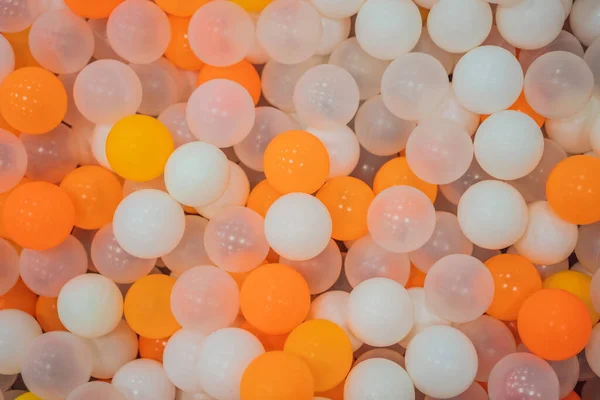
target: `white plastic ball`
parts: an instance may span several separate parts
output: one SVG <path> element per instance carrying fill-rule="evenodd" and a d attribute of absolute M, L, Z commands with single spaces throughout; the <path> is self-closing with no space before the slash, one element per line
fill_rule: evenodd
<path fill-rule="evenodd" d="M 328 245 L 332 230 L 332 220 L 326 207 L 316 197 L 303 193 L 290 193 L 279 198 L 270 207 L 265 218 L 264 229 L 266 238 L 270 246 L 277 254 L 290 260 L 298 261 L 305 260 L 315 257 L 323 251 Z"/>
<path fill-rule="evenodd" d="M 7 375 L 17 374 L 21 372 L 21 366 L 28 350 L 35 338 L 42 335 L 42 331 L 37 321 L 30 315 L 20 310 L 12 309 L 0 310 L 0 324 L 3 328 L 0 331 L 0 374 Z"/>
<path fill-rule="evenodd" d="M 200 207 L 207 206 L 220 198 L 226 190 L 231 176 L 230 166 L 226 156 L 222 151 L 213 145 L 205 142 L 191 142 L 180 147 L 173 152 L 169 158 L 165 167 L 164 179 L 167 190 L 174 199 L 183 204 L 194 207 Z"/>
<path fill-rule="evenodd" d="M 0 82 L 2 82 L 8 75 L 14 71 L 15 65 L 15 55 L 12 46 L 4 36 L 0 36 Z"/>
<path fill-rule="evenodd" d="M 120 368 L 127 363 L 137 358 L 139 344 L 137 335 L 129 326 L 125 320 L 121 320 L 115 329 L 103 336 L 92 339 L 85 339 L 92 356 L 92 370 L 91 375 L 96 378 L 103 379 L 111 379 Z"/>
<path fill-rule="evenodd" d="M 168 341 L 163 353 L 163 364 L 165 372 L 171 381 L 177 388 L 187 392 L 197 393 L 203 391 L 196 369 L 196 365 L 198 362 L 201 347 L 206 336 L 201 333 L 185 329 L 181 329 L 174 334 Z"/>
<path fill-rule="evenodd" d="M 513 54 L 503 48 L 495 46 L 482 46 L 472 50 L 463 56 L 455 67 L 452 81 L 454 93 L 458 101 L 471 112 L 488 115 L 508 108 L 517 100 L 523 88 L 523 71 L 518 61 Z"/>
<path fill-rule="evenodd" d="M 422 28 L 422 19 L 418 8 L 412 1 L 378 0 L 370 0 L 361 7 L 358 13 L 355 25 L 356 37 L 362 48 L 373 57 L 385 60 L 391 60 L 412 50 L 418 42 Z"/>
<path fill-rule="evenodd" d="M 172 400 L 175 396 L 175 387 L 170 381 L 161 363 L 148 359 L 136 359 L 126 364 L 117 371 L 112 380 L 112 385 L 114 386 L 130 400 Z"/>
<path fill-rule="evenodd" d="M 40 14 L 45 11 L 45 9 L 43 0 L 29 0 L 11 1 L 13 0 L 0 2 L 0 32 L 16 33 L 24 30 L 31 25 Z"/>
<path fill-rule="evenodd" d="M 390 279 L 384 278 L 373 278 L 362 282 L 353 289 L 348 300 L 348 325 L 352 333 L 361 341 L 371 346 L 382 347 L 393 345 L 403 339 L 410 331 L 413 325 L 414 312 L 411 299 L 406 289 L 400 284 Z"/>
<path fill-rule="evenodd" d="M 594 0 L 579 0 L 574 3 L 570 15 L 569 21 L 572 32 L 584 46 L 590 46 L 596 39 L 600 37 L 600 3 Z"/>
<path fill-rule="evenodd" d="M 210 219 L 214 217 L 222 211 L 225 207 L 234 206 L 244 206 L 248 198 L 250 190 L 250 185 L 248 177 L 242 168 L 237 164 L 229 160 L 230 170 L 230 179 L 227 188 L 223 194 L 215 201 L 206 206 L 195 209 L 203 216 Z"/>
<path fill-rule="evenodd" d="M 593 140 L 593 135 L 600 110 L 600 100 L 594 94 L 583 109 L 572 117 L 564 119 L 548 119 L 545 123 L 545 129 L 548 137 L 554 141 L 565 151 L 572 154 L 581 154 L 592 150 L 594 145 Z"/>
<path fill-rule="evenodd" d="M 131 64 L 129 65 L 137 75 L 142 85 L 142 101 L 138 110 L 142 114 L 153 116 L 157 116 L 163 112 L 166 108 L 176 103 L 179 98 L 179 88 L 177 80 L 178 74 L 176 67 L 171 62 L 164 58 L 161 58 L 149 64 Z"/>
<path fill-rule="evenodd" d="M 350 18 L 332 19 L 322 16 L 321 15 L 322 35 L 320 43 L 316 53 L 318 55 L 329 55 L 341 43 L 349 37 L 352 24 Z"/>
<path fill-rule="evenodd" d="M 338 19 L 343 18 L 350 17 L 357 13 L 366 0 L 310 0 L 311 4 L 323 15 L 329 18 L 334 18 Z"/>
<path fill-rule="evenodd" d="M 510 246 L 519 240 L 525 232 L 528 222 L 528 216 L 527 205 L 519 192 L 507 183 L 499 181 L 486 180 L 477 183 L 469 188 L 462 196 L 458 204 L 458 219 L 462 230 L 466 237 L 477 246 L 489 249 L 502 249 Z"/>
<path fill-rule="evenodd" d="M 360 155 L 360 145 L 354 132 L 347 125 L 341 125 L 330 129 L 317 129 L 309 127 L 305 130 L 317 137 L 325 146 L 330 158 L 329 179 L 336 177 L 349 175 L 355 168 L 358 162 Z"/>
<path fill-rule="evenodd" d="M 344 399 L 349 400 L 373 400 L 389 398 L 390 399 L 398 399 L 415 400 L 415 390 L 410 378 L 406 371 L 401 366 L 394 362 L 383 358 L 374 358 L 363 361 L 352 369 L 344 384 Z"/>
<path fill-rule="evenodd" d="M 113 229 L 116 240 L 125 251 L 138 258 L 157 258 L 169 253 L 176 247 L 183 236 L 185 227 L 185 220 L 184 213 L 179 203 L 163 191 L 152 189 L 144 189 L 133 193 L 122 200 L 115 212 L 113 222 Z"/>
<path fill-rule="evenodd" d="M 454 328 L 447 326 L 431 326 L 415 336 L 409 344 L 405 355 L 406 369 L 416 388 L 428 396 L 440 398 L 450 398 L 459 395 L 469 388 L 475 379 L 478 366 L 477 354 L 475 348 L 466 335 Z"/>

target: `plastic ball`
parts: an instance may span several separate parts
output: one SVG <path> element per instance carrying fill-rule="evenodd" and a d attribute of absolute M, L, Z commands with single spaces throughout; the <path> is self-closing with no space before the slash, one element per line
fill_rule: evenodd
<path fill-rule="evenodd" d="M 489 34 L 492 27 L 493 20 L 491 7 L 486 1 L 478 0 L 440 0 L 431 9 L 427 18 L 427 28 L 433 42 L 438 46 L 444 50 L 453 53 L 464 53 L 482 44 Z M 468 30 L 463 28 L 469 26 Z"/>
<path fill-rule="evenodd" d="M 314 393 L 314 380 L 308 365 L 299 357 L 291 353 L 280 351 L 271 351 L 258 356 L 247 367 L 242 376 L 240 388 L 241 400 L 250 400 L 259 399 L 270 400 L 281 399 L 312 400 Z"/>
<path fill-rule="evenodd" d="M 178 17 L 173 15 L 169 15 L 168 18 L 170 24 L 171 38 L 169 45 L 165 52 L 165 57 L 177 67 L 187 70 L 194 71 L 201 69 L 204 65 L 193 52 L 189 43 L 188 30 L 190 21 L 190 17 Z M 199 0 L 203 2 L 205 0 Z"/>
<path fill-rule="evenodd" d="M 92 357 L 92 370 L 91 375 L 98 379 L 111 379 L 120 368 L 137 357 L 138 351 L 138 340 L 137 336 L 129 326 L 126 321 L 121 320 L 115 329 L 105 335 L 92 339 L 85 339 L 87 346 L 90 350 Z"/>
<path fill-rule="evenodd" d="M 412 2 L 403 1 L 399 2 L 391 0 L 376 0 L 365 3 L 360 9 L 357 16 L 355 25 L 356 37 L 360 45 L 367 53 L 376 58 L 384 60 L 392 60 L 412 50 L 418 42 L 422 30 L 421 17 L 418 7 Z"/>
<path fill-rule="evenodd" d="M 583 0 L 584 1 L 575 2 L 571 11 L 569 19 L 569 24 L 573 33 L 582 44 L 589 47 L 596 39 L 600 37 L 600 10 L 599 6 L 595 1 Z"/>
<path fill-rule="evenodd" d="M 60 80 L 53 73 L 38 67 L 25 67 L 14 71 L 3 80 L 0 85 L 0 114 L 9 125 L 20 132 L 34 134 L 40 134 L 48 132 L 58 126 L 66 114 L 67 104 L 67 97 L 65 89 Z"/>
<path fill-rule="evenodd" d="M 378 194 L 390 187 L 398 185 L 410 186 L 415 188 L 426 194 L 429 199 L 434 202 L 437 196 L 438 189 L 437 185 L 425 182 L 413 173 L 408 164 L 406 157 L 398 157 L 390 160 L 380 167 L 375 176 L 373 187 L 375 194 Z"/>
<path fill-rule="evenodd" d="M 600 353 L 600 344 L 599 335 L 600 329 L 594 328 L 591 335 L 589 342 L 585 349 L 585 353 L 586 359 L 589 365 L 593 372 L 600 371 L 600 365 L 598 362 L 598 356 Z"/>
<path fill-rule="evenodd" d="M 347 39 L 350 33 L 352 25 L 350 18 L 332 19 L 322 16 L 321 15 L 322 33 L 321 41 L 315 54 L 322 55 L 328 55 L 342 42 Z"/>
<path fill-rule="evenodd" d="M 113 124 L 125 117 L 136 113 L 142 101 L 142 84 L 134 70 L 119 61 L 113 60 L 98 60 L 85 67 L 77 76 L 74 87 L 74 101 L 78 109 L 85 118 L 97 124 Z"/>
<path fill-rule="evenodd" d="M 554 51 L 567 51 L 577 55 L 578 56 L 583 58 L 584 50 L 578 39 L 570 32 L 564 30 L 560 32 L 557 38 L 553 40 L 550 44 L 541 48 L 533 50 L 521 50 L 519 53 L 518 58 L 524 72 L 526 72 L 534 61 L 542 55 Z"/>
<path fill-rule="evenodd" d="M 473 321 L 482 315 L 492 303 L 494 295 L 494 281 L 490 272 L 481 261 L 471 256 L 462 254 L 454 254 L 443 257 L 430 268 L 427 274 L 424 286 L 427 304 L 434 313 L 440 317 L 455 323 L 463 323 Z"/>
<path fill-rule="evenodd" d="M 532 63 L 525 76 L 524 89 L 527 101 L 536 112 L 550 119 L 562 119 L 571 117 L 584 109 L 592 94 L 594 87 L 594 76 L 585 61 L 576 55 L 565 51 L 554 51 L 541 56 Z"/>
<path fill-rule="evenodd" d="M 418 42 L 416 46 L 412 50 L 413 52 L 424 53 L 432 56 L 442 63 L 447 74 L 451 74 L 455 66 L 456 60 L 456 55 L 442 49 L 435 44 L 430 35 L 426 24 L 425 24 Z"/>
<path fill-rule="evenodd" d="M 548 119 L 545 124 L 546 132 L 549 138 L 553 140 L 563 149 L 568 153 L 577 154 L 589 152 L 594 149 L 594 140 L 595 124 L 600 108 L 600 99 L 593 95 L 589 100 L 584 108 L 572 117 L 558 120 Z"/>
<path fill-rule="evenodd" d="M 360 155 L 360 145 L 354 132 L 347 125 L 340 125 L 331 129 L 324 129 L 307 128 L 307 132 L 311 133 L 319 139 L 326 148 L 329 158 L 330 165 L 328 177 L 329 179 L 348 176 L 355 168 L 358 162 Z"/>
<path fill-rule="evenodd" d="M 405 355 L 406 369 L 416 388 L 423 393 L 429 396 L 441 398 L 449 398 L 459 395 L 469 388 L 475 379 L 478 367 L 478 363 L 476 349 L 466 335 L 454 328 L 447 326 L 431 326 L 415 336 L 409 344 Z"/>
<path fill-rule="evenodd" d="M 84 341 L 71 333 L 63 332 L 50 332 L 37 337 L 30 345 L 23 359 L 21 366 L 21 372 L 23 380 L 28 389 L 47 400 L 58 400 L 66 397 L 78 387 L 88 382 L 91 376 L 92 364 L 91 354 Z"/>
<path fill-rule="evenodd" d="M 161 58 L 149 64 L 129 64 L 130 68 L 137 74 L 142 86 L 142 100 L 138 109 L 139 113 L 152 116 L 157 116 L 170 106 L 177 103 L 180 95 L 180 89 L 178 83 L 178 73 L 175 67 L 171 62 L 164 58 Z"/>
<path fill-rule="evenodd" d="M 515 353 L 506 356 L 495 365 L 491 372 L 488 383 L 488 392 L 491 398 L 500 398 L 523 397 L 523 393 L 526 393 L 527 399 L 542 398 L 550 400 L 559 400 L 559 382 L 556 374 L 547 362 L 540 358 L 532 354 L 524 353 Z"/>
<path fill-rule="evenodd" d="M 489 249 L 500 249 L 508 247 L 516 242 L 522 237 L 526 230 L 528 222 L 528 212 L 526 203 L 518 191 L 508 184 L 500 181 L 485 180 L 472 185 L 460 198 L 457 215 L 462 231 L 471 242 L 478 246 Z"/>
<path fill-rule="evenodd" d="M 413 265 L 425 273 L 438 261 L 445 256 L 453 254 L 460 254 L 471 255 L 473 248 L 473 244 L 465 237 L 460 228 L 457 217 L 453 214 L 446 212 L 438 212 L 436 214 L 436 219 L 435 228 L 431 237 L 422 247 L 410 253 L 410 260 Z"/>
<path fill-rule="evenodd" d="M 185 329 L 181 329 L 170 338 L 164 350 L 164 360 L 162 360 L 165 371 L 171 382 L 178 388 L 190 392 L 202 392 L 203 389 L 199 381 L 196 369 L 200 353 L 201 347 L 206 336 L 204 334 Z"/>
<path fill-rule="evenodd" d="M 261 216 L 265 217 L 268 210 L 273 203 L 282 195 L 278 192 L 270 185 L 266 179 L 261 181 L 253 188 L 248 197 L 247 202 L 247 207 L 257 212 Z"/>
<path fill-rule="evenodd" d="M 378 347 L 389 346 L 399 341 L 409 333 L 413 325 L 413 317 L 414 313 L 411 300 L 405 288 L 397 282 L 387 278 L 371 278 L 360 283 L 353 289 L 348 300 L 348 324 L 351 331 L 358 339 L 367 344 Z"/>
<path fill-rule="evenodd" d="M 599 313 L 594 309 L 593 302 L 592 286 L 591 283 L 592 279 L 588 274 L 576 271 L 572 269 L 568 271 L 561 271 L 554 274 L 545 279 L 543 283 L 543 288 L 550 288 L 561 289 L 573 294 L 583 301 L 588 309 L 593 325 L 597 323 L 600 318 Z"/>
<path fill-rule="evenodd" d="M 263 333 L 274 335 L 287 333 L 303 322 L 308 313 L 310 305 L 310 293 L 308 285 L 302 275 L 290 267 L 280 264 L 267 264 L 257 268 L 249 274 L 242 286 L 240 294 L 240 301 L 242 314 L 250 324 Z"/>
<path fill-rule="evenodd" d="M 548 362 L 558 377 L 559 383 L 559 395 L 561 399 L 569 399 L 568 395 L 574 390 L 579 378 L 580 368 L 578 358 L 575 356 L 563 361 L 554 361 Z"/>
<path fill-rule="evenodd" d="M 323 15 L 329 18 L 339 19 L 343 18 L 350 17 L 357 13 L 366 0 L 349 0 L 351 1 L 336 0 L 331 1 L 325 0 L 311 0 L 311 4 Z"/>
<path fill-rule="evenodd" d="M 26 172 L 28 161 L 27 149 L 19 139 L 14 135 L 6 130 L 0 129 L 0 153 L 2 160 L 0 163 L 0 193 L 4 193 L 17 186 L 22 179 Z"/>
<path fill-rule="evenodd" d="M 107 32 L 107 27 L 108 19 L 89 19 L 87 23 L 91 29 L 94 36 L 95 45 L 94 48 L 93 57 L 97 60 L 111 59 L 124 62 L 125 60 L 117 54 L 111 46 L 108 39 Z M 118 1 L 122 3 L 122 0 Z"/>
<path fill-rule="evenodd" d="M 577 244 L 575 249 L 575 253 L 579 262 L 589 271 L 594 272 L 600 267 L 600 242 L 598 239 L 600 236 L 600 222 L 579 227 Z"/>
<path fill-rule="evenodd" d="M 14 51 L 9 41 L 2 35 L 0 38 L 0 55 L 2 56 L 2 60 L 0 62 L 0 82 L 2 82 L 8 75 L 14 71 L 15 67 L 15 56 Z"/>
<path fill-rule="evenodd" d="M 227 67 L 219 67 L 211 65 L 207 65 L 202 68 L 198 76 L 197 85 L 199 86 L 209 81 L 216 79 L 223 79 L 232 81 L 237 83 L 246 89 L 252 98 L 255 105 L 258 103 L 261 93 L 261 80 L 259 75 L 254 66 L 246 60 L 243 60 Z"/>
<path fill-rule="evenodd" d="M 0 311 L 0 320 L 4 328 L 0 333 L 0 356 L 0 373 L 7 375 L 17 374 L 21 372 L 21 366 L 26 357 L 27 352 L 30 347 L 36 338 L 43 334 L 39 325 L 34 318 L 25 312 L 14 309 L 4 309 Z"/>
<path fill-rule="evenodd" d="M 459 60 L 455 68 L 452 81 L 454 93 L 459 103 L 472 112 L 479 114 L 491 114 L 508 108 L 517 100 L 523 88 L 523 72 L 518 60 L 508 51 L 498 46 L 481 46 L 470 51 Z"/>
<path fill-rule="evenodd" d="M 592 322 L 585 304 L 573 294 L 560 289 L 543 289 L 536 292 L 526 299 L 519 312 L 518 319 L 518 330 L 522 341 L 532 353 L 547 360 L 558 361 L 572 357 L 584 348 L 590 338 Z"/>
<path fill-rule="evenodd" d="M 127 400 L 127 398 L 116 388 L 108 383 L 95 381 L 97 382 L 90 382 L 80 386 L 69 394 L 65 400 Z"/>
<path fill-rule="evenodd" d="M 25 1 L 9 2 L 3 2 L 0 6 L 0 31 L 5 33 L 21 32 L 31 25 L 34 21 L 44 10 L 44 2 L 40 0 L 23 0 Z"/>
<path fill-rule="evenodd" d="M 171 38 L 170 27 L 167 15 L 154 3 L 141 0 L 126 0 L 118 5 L 110 15 L 107 25 L 107 35 L 110 45 L 119 56 L 132 63 L 145 64 L 152 63 L 161 57 L 168 47 Z"/>
<path fill-rule="evenodd" d="M 207 3 L 207 0 L 193 0 L 189 1 L 187 0 L 159 0 L 155 3 L 160 7 L 168 14 L 180 17 L 187 17 L 191 16 L 194 12 L 202 6 Z"/>
<path fill-rule="evenodd" d="M 237 164 L 229 160 L 230 170 L 230 179 L 226 190 L 216 201 L 204 207 L 196 208 L 197 211 L 204 217 L 211 219 L 221 212 L 225 208 L 231 206 L 243 206 L 246 204 L 250 190 L 250 182 L 244 170 Z"/>
<path fill-rule="evenodd" d="M 177 148 L 183 145 L 197 140 L 190 130 L 186 118 L 186 113 L 187 103 L 177 103 L 168 107 L 158 116 L 158 120 L 166 126 L 172 137 L 175 148 Z"/>
<path fill-rule="evenodd" d="M 585 225 L 600 221 L 600 210 L 597 206 L 600 194 L 599 180 L 600 172 L 600 160 L 594 157 L 583 155 L 569 157 L 558 163 L 552 170 L 546 184 L 546 196 L 553 211 L 562 219 L 570 223 Z"/>
<path fill-rule="evenodd" d="M 169 400 L 175 398 L 175 387 L 169 380 L 162 365 L 154 360 L 141 359 L 137 359 L 126 364 L 118 370 L 112 380 L 112 385 L 118 389 L 129 400 Z"/>
<path fill-rule="evenodd" d="M 444 100 L 440 103 L 436 109 L 425 117 L 425 119 L 434 119 L 441 118 L 453 121 L 464 127 L 471 137 L 474 135 L 479 125 L 480 121 L 479 115 L 468 110 L 457 100 L 453 87 L 451 87 Z"/>
<path fill-rule="evenodd" d="M 139 352 L 140 358 L 151 359 L 163 363 L 164 353 L 167 344 L 170 337 L 158 339 L 150 339 L 139 336 Z"/>
<path fill-rule="evenodd" d="M 38 296 L 34 293 L 25 285 L 20 278 L 15 285 L 5 294 L 0 297 L 0 310 L 11 309 L 20 310 L 29 314 L 35 317 L 35 309 Z"/>
<path fill-rule="evenodd" d="M 109 17 L 109 16 L 116 6 L 123 2 L 123 0 L 109 0 L 98 3 L 91 3 L 85 0 L 64 0 L 64 4 L 74 13 L 84 18 L 97 19 L 101 19 Z"/>

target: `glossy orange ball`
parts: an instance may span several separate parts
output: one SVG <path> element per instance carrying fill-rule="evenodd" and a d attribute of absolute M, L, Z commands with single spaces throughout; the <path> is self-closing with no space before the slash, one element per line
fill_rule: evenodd
<path fill-rule="evenodd" d="M 270 207 L 282 194 L 278 192 L 271 186 L 267 180 L 263 180 L 256 185 L 251 191 L 247 200 L 247 207 L 255 211 L 259 214 L 264 218 L 267 212 Z"/>
<path fill-rule="evenodd" d="M 0 310 L 9 309 L 17 309 L 25 312 L 36 318 L 36 305 L 38 296 L 29 289 L 19 277 L 19 279 L 16 284 L 6 293 L 0 297 Z"/>
<path fill-rule="evenodd" d="M 35 316 L 40 326 L 44 332 L 61 331 L 67 331 L 59 317 L 57 307 L 57 298 L 40 296 L 36 301 Z"/>
<path fill-rule="evenodd" d="M 438 190 L 438 186 L 434 184 L 428 183 L 418 178 L 410 168 L 407 161 L 406 157 L 398 157 L 386 162 L 378 171 L 375 176 L 373 184 L 373 188 L 376 195 L 389 187 L 397 185 L 404 185 L 413 187 L 425 193 L 430 200 L 434 203 L 437 196 Z"/>
<path fill-rule="evenodd" d="M 261 82 L 260 77 L 254 66 L 246 60 L 243 60 L 235 64 L 225 67 L 221 67 L 206 65 L 200 72 L 198 77 L 197 86 L 214 79 L 227 79 L 236 82 L 245 88 L 253 99 L 255 106 L 258 102 L 261 94 Z"/>
<path fill-rule="evenodd" d="M 141 358 L 151 359 L 162 363 L 163 359 L 164 351 L 170 337 L 158 339 L 150 339 L 140 336 L 139 339 L 139 352 Z"/>
<path fill-rule="evenodd" d="M 176 66 L 183 69 L 193 71 L 198 71 L 205 65 L 192 51 L 189 43 L 188 34 L 188 30 L 190 19 L 189 17 L 183 17 L 169 16 L 169 21 L 171 29 L 171 39 L 164 56 Z"/>

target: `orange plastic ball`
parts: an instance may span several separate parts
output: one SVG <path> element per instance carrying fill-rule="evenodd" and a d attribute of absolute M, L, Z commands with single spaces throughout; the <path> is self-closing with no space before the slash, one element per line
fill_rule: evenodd
<path fill-rule="evenodd" d="M 172 289 L 177 279 L 164 275 L 156 274 L 146 276 L 136 281 L 130 288 L 126 295 L 124 303 L 124 316 L 132 330 L 141 336 L 151 339 L 160 339 L 173 335 L 180 327 L 171 311 L 171 303 L 170 299 Z"/>
<path fill-rule="evenodd" d="M 332 238 L 338 240 L 355 240 L 363 236 L 368 233 L 367 220 L 367 214 L 369 207 L 375 196 L 370 187 L 365 183 L 357 178 L 346 176 L 329 179 L 318 192 L 316 196 L 327 208 L 332 219 Z"/>
<path fill-rule="evenodd" d="M 240 294 L 240 303 L 242 314 L 250 324 L 263 333 L 274 335 L 284 334 L 289 332 L 302 323 L 308 314 L 310 306 L 310 293 L 308 285 L 302 275 L 292 268 L 281 264 L 265 264 L 252 271 L 243 284 Z"/>
<path fill-rule="evenodd" d="M 24 177 L 18 185 L 10 190 L 6 192 L 2 193 L 0 193 L 0 237 L 4 238 L 8 238 L 8 234 L 4 226 L 2 215 L 4 207 L 6 200 L 12 192 L 13 191 L 18 187 L 25 183 L 29 182 L 30 180 L 28 178 Z"/>
<path fill-rule="evenodd" d="M 6 130 L 7 131 L 15 135 L 16 136 L 20 136 L 20 135 L 19 131 L 10 126 L 4 119 L 0 113 L 0 129 Z"/>
<path fill-rule="evenodd" d="M 575 155 L 567 158 L 556 165 L 551 172 L 546 183 L 546 197 L 554 212 L 562 219 L 573 224 L 585 225 L 600 221 L 600 159 L 586 155 Z"/>
<path fill-rule="evenodd" d="M 256 185 L 251 191 L 247 200 L 247 207 L 255 211 L 263 217 L 265 217 L 267 212 L 270 207 L 282 194 L 278 192 L 271 186 L 267 180 L 263 180 Z"/>
<path fill-rule="evenodd" d="M 568 395 L 561 400 L 581 400 L 581 398 L 577 393 L 573 391 Z"/>
<path fill-rule="evenodd" d="M 425 277 L 426 279 L 426 274 L 417 268 L 411 263 L 410 270 L 410 274 L 407 282 L 405 286 L 408 289 L 414 287 L 424 287 Z"/>
<path fill-rule="evenodd" d="M 519 312 L 525 300 L 534 293 L 542 289 L 542 281 L 539 273 L 533 264 L 525 258 L 519 255 L 511 254 L 501 254 L 488 259 L 485 263 L 493 277 L 495 286 L 493 299 L 491 304 L 487 311 L 490 316 L 505 321 L 511 321 L 516 320 Z"/>
<path fill-rule="evenodd" d="M 397 185 L 403 185 L 410 186 L 422 191 L 434 203 L 437 196 L 438 189 L 437 185 L 425 182 L 416 176 L 409 166 L 406 157 L 398 157 L 386 162 L 378 171 L 375 176 L 373 184 L 373 188 L 376 195 L 389 187 Z"/>
<path fill-rule="evenodd" d="M 141 358 L 150 359 L 157 361 L 162 363 L 165 348 L 170 337 L 158 339 L 151 339 L 140 336 L 139 339 L 139 352 Z"/>
<path fill-rule="evenodd" d="M 317 137 L 305 131 L 295 130 L 282 133 L 275 137 L 266 148 L 264 159 L 264 171 L 269 184 L 277 191 L 283 194 L 294 192 L 302 192 L 310 194 L 316 192 L 326 181 L 329 173 L 330 161 L 326 147 Z"/>
<path fill-rule="evenodd" d="M 240 389 L 241 393 L 241 400 L 312 400 L 314 392 L 314 381 L 308 365 L 299 357 L 291 353 L 279 351 L 271 351 L 260 355 L 249 364 L 242 377 Z"/>
<path fill-rule="evenodd" d="M 47 250 L 60 244 L 67 238 L 73 229 L 75 218 L 75 208 L 68 194 L 58 186 L 44 182 L 30 182 L 18 186 L 13 190 L 5 201 L 2 213 L 4 228 L 8 236 L 21 247 L 36 250 Z"/>
<path fill-rule="evenodd" d="M 167 49 L 165 52 L 165 57 L 171 61 L 177 67 L 187 70 L 196 71 L 201 69 L 204 65 L 204 64 L 193 52 L 190 47 L 188 36 L 189 17 L 183 17 L 169 16 L 169 21 L 171 28 L 171 39 Z"/>
<path fill-rule="evenodd" d="M 546 118 L 542 116 L 533 110 L 527 101 L 523 91 L 520 95 L 513 105 L 512 105 L 507 109 L 510 110 L 518 111 L 527 115 L 531 117 L 536 123 L 540 128 L 545 124 Z M 481 115 L 481 122 L 485 121 L 490 115 Z"/>
<path fill-rule="evenodd" d="M 65 4 L 70 8 L 72 12 L 84 18 L 99 19 L 108 18 L 112 12 L 118 5 L 125 0 L 64 0 Z"/>
<path fill-rule="evenodd" d="M 251 325 L 245 320 L 240 327 L 256 336 L 262 343 L 266 351 L 283 351 L 285 343 L 289 335 L 287 334 L 276 335 L 272 335 L 266 334 L 260 331 Z"/>
<path fill-rule="evenodd" d="M 533 353 L 544 359 L 552 361 L 564 360 L 578 354 L 587 344 L 591 334 L 592 324 L 588 311 L 584 303 L 574 295 L 561 289 L 542 289 L 530 296 L 523 304 L 518 316 L 518 331 L 524 345 Z"/>
<path fill-rule="evenodd" d="M 344 380 L 350 370 L 353 360 L 352 345 L 346 333 L 335 323 L 324 320 L 310 320 L 300 325 L 291 332 L 285 343 L 284 351 L 292 353 L 302 358 L 310 368 L 313 375 L 316 391 L 326 391 L 334 388 Z"/>
<path fill-rule="evenodd" d="M 40 326 L 44 332 L 61 331 L 67 331 L 67 330 L 62 323 L 58 315 L 57 304 L 57 298 L 55 298 L 40 296 L 37 300 L 35 310 L 35 317 L 40 325 Z"/>
<path fill-rule="evenodd" d="M 225 67 L 221 67 L 206 65 L 200 72 L 198 77 L 197 86 L 214 79 L 227 79 L 236 82 L 245 88 L 251 96 L 255 105 L 258 103 L 261 93 L 261 82 L 260 77 L 254 66 L 246 60 L 243 60 L 235 64 Z"/>
<path fill-rule="evenodd" d="M 167 13 L 175 16 L 182 17 L 191 17 L 199 8 L 211 0 L 155 0 L 156 4 Z"/>
<path fill-rule="evenodd" d="M 0 112 L 7 123 L 20 132 L 32 134 L 40 134 L 49 132 L 60 124 L 66 114 L 67 108 L 67 94 L 61 81 L 53 73 L 38 67 L 25 67 L 17 70 L 6 77 L 0 86 Z"/>
<path fill-rule="evenodd" d="M 249 12 L 258 12 L 262 11 L 265 7 L 273 1 L 274 0 L 230 0 L 233 2 L 239 5 Z"/>
<path fill-rule="evenodd" d="M 29 289 L 19 277 L 19 279 L 16 284 L 6 293 L 0 297 L 0 310 L 9 309 L 17 309 L 25 312 L 36 318 L 36 305 L 38 296 Z"/>
<path fill-rule="evenodd" d="M 29 37 L 30 27 L 22 31 L 14 33 L 3 32 L 2 34 L 8 41 L 13 49 L 15 56 L 15 70 L 27 67 L 38 67 L 40 66 L 31 53 L 29 45 Z"/>
<path fill-rule="evenodd" d="M 93 230 L 98 229 L 111 222 L 115 211 L 122 198 L 122 188 L 120 182 L 113 173 L 99 166 L 82 166 L 69 173 L 63 180 L 60 187 L 65 190 L 70 197 L 75 207 L 75 226 L 84 229 Z"/>

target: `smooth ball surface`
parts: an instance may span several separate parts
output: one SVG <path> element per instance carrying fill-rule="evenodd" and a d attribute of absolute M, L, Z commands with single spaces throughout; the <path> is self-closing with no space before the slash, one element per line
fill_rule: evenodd
<path fill-rule="evenodd" d="M 31 316 L 24 311 L 13 309 L 0 310 L 0 320 L 2 329 L 0 329 L 0 356 L 0 373 L 4 375 L 18 374 L 21 370 L 21 366 L 26 356 L 27 352 L 35 338 L 42 335 L 42 331 L 37 321 Z"/>
<path fill-rule="evenodd" d="M 11 133 L 3 129 L 0 129 L 0 153 L 1 157 L 0 166 L 0 193 L 4 193 L 17 186 L 24 176 L 26 172 L 28 164 L 28 157 L 27 150 L 22 141 Z"/>
<path fill-rule="evenodd" d="M 115 375 L 112 380 L 112 385 L 114 386 L 130 400 L 169 400 L 175 398 L 175 387 L 169 380 L 162 365 L 156 361 L 145 359 L 138 359 L 125 364 Z"/>
<path fill-rule="evenodd" d="M 380 399 L 390 395 L 390 398 L 415 399 L 415 390 L 411 379 L 403 367 L 397 364 L 392 361 L 380 358 L 373 358 L 362 362 L 354 367 L 346 379 L 344 386 L 344 399 L 351 400 L 371 400 Z"/>

